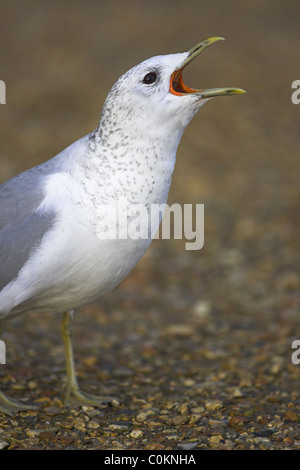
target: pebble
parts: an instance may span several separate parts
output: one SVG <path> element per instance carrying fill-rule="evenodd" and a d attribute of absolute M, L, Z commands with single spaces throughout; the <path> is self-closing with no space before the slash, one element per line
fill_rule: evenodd
<path fill-rule="evenodd" d="M 179 443 L 177 446 L 179 450 L 192 450 L 197 448 L 198 446 L 198 442 L 189 442 L 185 443 Z"/>
<path fill-rule="evenodd" d="M 130 433 L 130 437 L 135 438 L 133 439 L 138 439 L 144 436 L 143 432 L 139 430 L 134 430 Z"/>
<path fill-rule="evenodd" d="M 158 427 L 162 425 L 162 421 L 163 423 L 164 421 L 162 418 L 161 421 L 149 421 L 147 424 L 147 425 L 149 428 Z M 166 420 L 169 421 L 169 419 Z"/>
<path fill-rule="evenodd" d="M 28 387 L 30 390 L 34 390 L 37 389 L 38 385 L 36 381 L 34 381 L 32 380 L 28 382 Z"/>
<path fill-rule="evenodd" d="M 35 437 L 39 434 L 38 430 L 26 430 L 26 436 L 31 437 Z"/>
<path fill-rule="evenodd" d="M 178 324 L 170 325 L 170 326 L 166 328 L 166 333 L 172 336 L 176 336 L 181 337 L 183 338 L 192 336 L 194 333 L 194 328 L 193 328 L 187 324 L 183 323 L 184 324 Z"/>
<path fill-rule="evenodd" d="M 52 440 L 57 439 L 57 438 L 55 433 L 51 431 L 43 431 L 38 434 L 38 438 L 42 440 Z"/>
<path fill-rule="evenodd" d="M 62 408 L 59 408 L 55 406 L 51 406 L 44 409 L 44 410 L 46 414 L 53 415 L 57 415 L 61 414 L 62 410 Z"/>
<path fill-rule="evenodd" d="M 76 418 L 73 423 L 75 428 L 75 429 L 83 431 L 85 430 L 86 422 L 86 420 L 81 418 Z"/>
<path fill-rule="evenodd" d="M 192 308 L 192 312 L 197 318 L 202 319 L 207 319 L 211 313 L 211 304 L 207 301 L 199 300 L 201 301 L 197 301 Z"/>
<path fill-rule="evenodd" d="M 64 446 L 68 446 L 72 444 L 74 440 L 72 437 L 66 436 L 61 436 L 60 439 L 61 444 L 66 445 Z"/>
<path fill-rule="evenodd" d="M 234 398 L 239 398 L 243 397 L 243 392 L 238 388 L 237 388 L 233 391 L 232 396 Z"/>
<path fill-rule="evenodd" d="M 187 423 L 189 420 L 188 416 L 184 415 L 178 415 L 180 416 L 175 416 L 170 420 L 174 426 L 181 426 Z"/>
<path fill-rule="evenodd" d="M 119 430 L 123 431 L 128 430 L 128 426 L 124 424 L 114 423 L 113 423 L 108 426 L 108 427 L 113 430 Z"/>
<path fill-rule="evenodd" d="M 290 421 L 294 422 L 299 421 L 299 417 L 293 410 L 290 410 L 286 411 L 286 412 L 284 417 L 285 421 Z"/>
<path fill-rule="evenodd" d="M 191 410 L 192 413 L 196 414 L 200 414 L 204 412 L 205 410 L 203 406 L 199 406 L 197 407 L 193 407 Z"/>
<path fill-rule="evenodd" d="M 236 428 L 239 427 L 245 423 L 246 418 L 242 416 L 235 416 L 231 417 L 228 423 L 228 426 L 232 428 Z"/>
<path fill-rule="evenodd" d="M 136 417 L 137 422 L 138 421 L 142 421 L 140 422 L 146 421 L 148 417 L 155 414 L 156 413 L 152 410 L 147 410 L 149 411 L 143 411 L 139 413 Z"/>
<path fill-rule="evenodd" d="M 145 450 L 164 450 L 165 448 L 165 446 L 161 444 L 157 443 L 153 443 L 148 445 L 145 447 Z"/>
<path fill-rule="evenodd" d="M 98 422 L 94 421 L 90 421 L 87 426 L 90 429 L 97 429 L 101 426 L 100 425 Z"/>
<path fill-rule="evenodd" d="M 212 400 L 214 401 L 209 401 L 205 402 L 205 408 L 209 411 L 214 411 L 222 407 L 223 405 L 221 401 L 219 400 Z"/>
<path fill-rule="evenodd" d="M 8 442 L 4 440 L 0 440 L 0 450 L 4 449 L 9 446 L 9 443 Z"/>
<path fill-rule="evenodd" d="M 180 414 L 185 415 L 189 413 L 189 406 L 186 404 L 184 404 L 180 406 L 178 410 Z"/>
<path fill-rule="evenodd" d="M 210 437 L 209 436 L 208 441 L 212 444 L 219 444 L 223 438 L 221 435 L 214 435 Z"/>

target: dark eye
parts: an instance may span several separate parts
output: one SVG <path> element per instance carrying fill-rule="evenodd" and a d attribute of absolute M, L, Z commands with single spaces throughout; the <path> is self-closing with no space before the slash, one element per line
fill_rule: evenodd
<path fill-rule="evenodd" d="M 146 74 L 143 80 L 143 83 L 149 85 L 149 84 L 153 84 L 156 81 L 157 77 L 157 73 L 155 72 L 151 72 L 147 74 Z"/>

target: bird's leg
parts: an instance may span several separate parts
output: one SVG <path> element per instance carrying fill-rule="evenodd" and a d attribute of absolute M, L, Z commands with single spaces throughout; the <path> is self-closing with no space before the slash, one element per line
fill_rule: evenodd
<path fill-rule="evenodd" d="M 12 416 L 16 413 L 20 411 L 29 410 L 34 410 L 38 408 L 36 407 L 31 405 L 27 405 L 20 401 L 7 396 L 2 392 L 0 390 L 0 413 L 4 413 Z M 2 321 L 0 324 L 0 336 L 3 330 Z M 1 348 L 1 343 L 0 346 Z"/>
<path fill-rule="evenodd" d="M 105 403 L 110 403 L 116 399 L 114 398 L 97 396 L 82 392 L 79 387 L 76 375 L 72 344 L 72 335 L 73 331 L 72 327 L 73 311 L 68 311 L 63 314 L 62 325 L 62 335 L 65 347 L 67 376 L 65 406 L 69 407 L 76 406 L 99 406 Z"/>

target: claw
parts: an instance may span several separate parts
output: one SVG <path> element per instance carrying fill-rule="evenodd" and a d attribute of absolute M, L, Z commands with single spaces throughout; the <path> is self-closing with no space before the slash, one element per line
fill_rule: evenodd
<path fill-rule="evenodd" d="M 69 387 L 66 394 L 65 401 L 65 406 L 69 408 L 71 407 L 86 406 L 100 407 L 106 404 L 116 404 L 120 402 L 117 399 L 113 397 L 99 396 L 83 392 L 79 387 Z"/>
<path fill-rule="evenodd" d="M 32 405 L 28 405 L 16 399 L 9 397 L 2 392 L 0 390 L 0 412 L 7 414 L 11 416 L 15 415 L 16 413 L 20 411 L 32 410 L 36 410 L 39 408 L 37 407 Z"/>

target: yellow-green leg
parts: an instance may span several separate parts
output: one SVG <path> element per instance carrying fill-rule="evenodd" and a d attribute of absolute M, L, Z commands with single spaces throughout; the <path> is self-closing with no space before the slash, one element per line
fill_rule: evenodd
<path fill-rule="evenodd" d="M 69 407 L 84 406 L 84 405 L 97 407 L 106 403 L 110 403 L 116 399 L 114 398 L 97 396 L 83 392 L 79 387 L 76 375 L 76 373 L 73 352 L 72 341 L 73 327 L 72 329 L 73 311 L 68 311 L 63 314 L 62 325 L 62 335 L 65 347 L 66 360 L 67 380 L 66 389 L 65 406 Z"/>
<path fill-rule="evenodd" d="M 5 395 L 4 393 L 0 391 L 0 412 L 3 413 L 10 415 L 14 415 L 16 413 L 20 411 L 29 410 L 33 410 L 37 409 L 37 407 L 23 403 L 23 402 Z M 0 336 L 2 332 L 2 326 L 0 322 Z"/>

